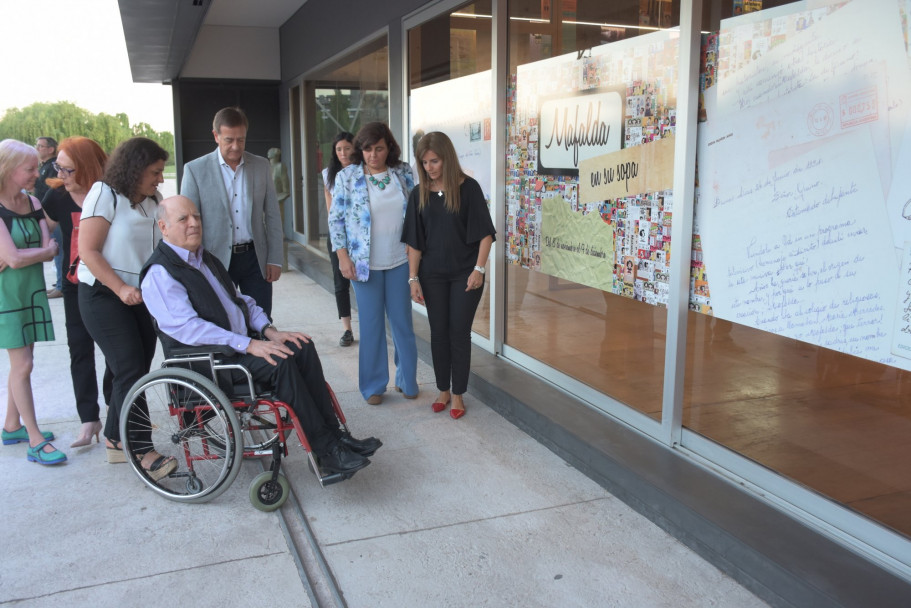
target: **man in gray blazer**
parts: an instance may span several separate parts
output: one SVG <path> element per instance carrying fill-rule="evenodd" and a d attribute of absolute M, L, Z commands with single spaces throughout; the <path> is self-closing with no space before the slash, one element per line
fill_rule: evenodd
<path fill-rule="evenodd" d="M 241 292 L 253 298 L 271 319 L 272 305 L 272 283 L 280 278 L 283 259 L 283 236 L 280 213 L 269 161 L 265 158 L 244 152 L 248 122 L 241 108 L 229 107 L 217 112 L 213 123 L 213 133 L 217 146 L 215 151 L 185 164 L 180 193 L 194 201 L 203 219 L 203 246 L 222 262 Z"/>

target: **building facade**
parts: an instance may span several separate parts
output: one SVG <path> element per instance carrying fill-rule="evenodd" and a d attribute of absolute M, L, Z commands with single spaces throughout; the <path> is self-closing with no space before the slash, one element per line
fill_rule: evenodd
<path fill-rule="evenodd" d="M 826 2 L 599 0 L 359 1 L 309 0 L 289 3 L 287 16 L 266 28 L 214 21 L 220 3 L 203 1 L 182 60 L 144 77 L 173 84 L 179 161 L 194 158 L 215 108 L 236 103 L 251 111 L 252 152 L 280 145 L 291 176 L 291 196 L 284 210 L 287 237 L 317 251 L 325 251 L 326 217 L 321 176 L 334 135 L 378 119 L 389 123 L 410 163 L 416 135 L 440 129 L 453 139 L 463 166 L 483 187 L 498 234 L 489 262 L 488 285 L 474 325 L 474 344 L 599 415 L 717 478 L 853 555 L 890 580 L 890 599 L 902 600 L 911 577 L 911 181 L 906 177 L 911 148 L 910 4 L 904 0 Z M 135 77 L 139 64 L 126 2 L 121 3 Z M 770 596 L 794 603 L 797 595 L 776 589 Z"/>

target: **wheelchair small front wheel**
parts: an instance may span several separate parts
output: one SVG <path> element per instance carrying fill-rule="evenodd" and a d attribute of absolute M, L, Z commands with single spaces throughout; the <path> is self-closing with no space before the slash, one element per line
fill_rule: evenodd
<path fill-rule="evenodd" d="M 261 511 L 270 512 L 279 509 L 286 501 L 290 493 L 290 486 L 285 476 L 278 474 L 275 480 L 272 479 L 273 473 L 270 471 L 266 471 L 254 478 L 250 485 L 249 496 L 250 500 L 254 507 Z"/>

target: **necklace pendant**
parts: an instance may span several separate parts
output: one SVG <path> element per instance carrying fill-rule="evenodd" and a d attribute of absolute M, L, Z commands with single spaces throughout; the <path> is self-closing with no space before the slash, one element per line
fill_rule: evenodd
<path fill-rule="evenodd" d="M 443 195 L 443 191 L 439 191 L 438 194 L 439 197 L 442 197 Z"/>
<path fill-rule="evenodd" d="M 386 186 L 391 182 L 391 177 L 388 173 L 382 180 L 377 180 L 372 174 L 368 174 L 369 182 L 380 190 L 384 190 Z"/>

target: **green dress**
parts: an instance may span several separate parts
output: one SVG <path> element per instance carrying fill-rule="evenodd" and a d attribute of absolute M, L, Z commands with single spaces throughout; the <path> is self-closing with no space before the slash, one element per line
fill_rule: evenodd
<path fill-rule="evenodd" d="M 43 273 L 43 265 L 39 262 L 23 268 L 15 269 L 7 267 L 0 274 L 0 348 L 6 349 L 23 347 L 38 341 L 51 341 L 55 339 Z M 21 215 L 15 213 L 0 205 L 0 218 L 5 224 L 17 248 L 36 248 L 41 246 L 41 232 L 39 220 L 43 218 L 43 212 L 32 208 L 29 213 Z"/>

